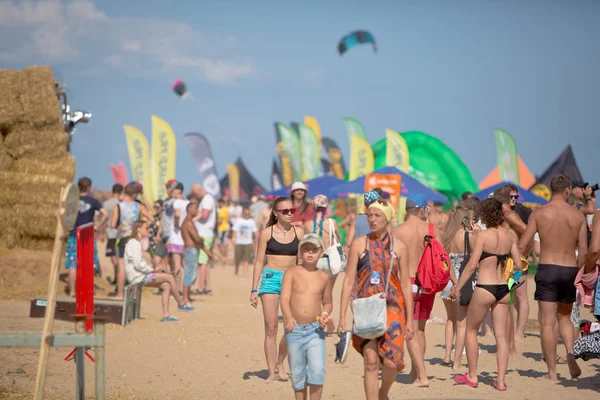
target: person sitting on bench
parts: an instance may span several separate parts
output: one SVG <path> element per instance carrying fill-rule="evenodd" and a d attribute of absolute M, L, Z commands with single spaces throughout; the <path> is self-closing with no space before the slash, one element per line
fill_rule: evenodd
<path fill-rule="evenodd" d="M 144 257 L 141 241 L 148 236 L 149 224 L 147 221 L 136 221 L 133 226 L 131 235 L 125 247 L 124 258 L 126 276 L 131 285 L 140 284 L 152 287 L 158 287 L 162 289 L 162 301 L 163 317 L 160 322 L 172 322 L 179 321 L 179 319 L 170 315 L 169 310 L 169 298 L 172 293 L 178 304 L 178 310 L 183 311 L 195 311 L 195 308 L 190 305 L 185 303 L 180 295 L 173 275 L 165 273 L 158 272 L 148 263 Z"/>

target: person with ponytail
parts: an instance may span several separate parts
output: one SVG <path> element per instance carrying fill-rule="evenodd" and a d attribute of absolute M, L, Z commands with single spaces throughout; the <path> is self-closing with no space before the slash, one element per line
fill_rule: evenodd
<path fill-rule="evenodd" d="M 319 260 L 317 264 L 317 268 L 322 270 L 329 271 L 329 259 L 326 253 L 333 243 L 331 242 L 332 234 L 336 237 L 339 243 L 340 237 L 335 220 L 327 216 L 328 210 L 328 199 L 325 195 L 319 194 L 313 198 L 312 206 L 314 210 L 313 216 L 313 220 L 305 222 L 304 227 L 304 232 L 311 232 L 321 237 L 323 244 L 324 253 Z M 335 326 L 332 318 L 330 318 L 327 327 L 327 332 L 330 333 L 335 331 Z M 337 275 L 331 276 L 332 284 L 332 288 L 335 284 Z"/>
<path fill-rule="evenodd" d="M 169 299 L 171 294 L 175 298 L 178 304 L 178 310 L 183 311 L 195 311 L 195 308 L 184 302 L 179 293 L 175 279 L 172 274 L 157 272 L 144 258 L 141 241 L 148 236 L 149 226 L 150 224 L 146 221 L 139 220 L 132 223 L 131 234 L 127 241 L 124 252 L 124 267 L 126 276 L 131 286 L 140 283 L 145 286 L 156 287 L 162 289 L 162 303 L 163 317 L 160 322 L 175 322 L 180 320 L 170 315 L 169 310 Z"/>
<path fill-rule="evenodd" d="M 272 204 L 270 216 L 265 228 L 260 231 L 256 253 L 250 297 L 250 305 L 256 309 L 258 305 L 258 298 L 260 297 L 263 310 L 265 329 L 264 349 L 269 373 L 267 383 L 277 380 L 286 381 L 287 377 L 285 373 L 283 363 L 287 355 L 287 343 L 284 336 L 277 348 L 278 316 L 282 281 L 284 273 L 288 268 L 297 265 L 300 240 L 304 237 L 304 230 L 302 226 L 292 226 L 292 220 L 297 210 L 290 199 L 285 197 L 278 197 Z"/>

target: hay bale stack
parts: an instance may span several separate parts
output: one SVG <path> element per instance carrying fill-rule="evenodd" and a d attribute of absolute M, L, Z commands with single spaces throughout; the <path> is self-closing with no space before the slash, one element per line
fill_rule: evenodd
<path fill-rule="evenodd" d="M 57 84 L 50 67 L 29 66 L 22 71 L 0 70 L 0 119 L 0 211 L 0 247 L 15 247 L 47 250 L 52 248 L 56 223 L 54 215 L 62 188 L 73 180 L 75 173 L 75 158 L 66 150 L 69 138 L 63 127 L 59 102 L 56 92 Z"/>

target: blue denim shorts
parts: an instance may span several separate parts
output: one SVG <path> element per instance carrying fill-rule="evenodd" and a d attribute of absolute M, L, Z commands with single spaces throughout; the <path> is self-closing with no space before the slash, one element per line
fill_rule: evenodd
<path fill-rule="evenodd" d="M 265 267 L 264 268 L 261 278 L 261 281 L 258 293 L 258 295 L 267 294 L 272 294 L 281 295 L 281 287 L 284 271 L 272 269 Z"/>
<path fill-rule="evenodd" d="M 325 333 L 318 322 L 304 325 L 294 325 L 294 332 L 286 332 L 289 365 L 292 383 L 294 390 L 302 390 L 308 385 L 323 385 L 326 373 L 325 362 L 326 364 L 326 350 Z"/>
<path fill-rule="evenodd" d="M 184 267 L 183 286 L 190 287 L 194 284 L 196 280 L 197 270 L 197 264 L 199 251 L 195 248 L 188 248 L 184 254 Z"/>

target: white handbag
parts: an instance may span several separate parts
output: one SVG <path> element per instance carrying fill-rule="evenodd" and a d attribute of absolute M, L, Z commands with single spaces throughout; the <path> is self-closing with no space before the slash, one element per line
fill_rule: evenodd
<path fill-rule="evenodd" d="M 329 267 L 332 275 L 336 275 L 346 270 L 347 258 L 345 253 L 335 234 L 334 230 L 335 228 L 332 219 L 329 219 L 329 229 L 330 245 L 326 252 L 329 262 Z"/>
<path fill-rule="evenodd" d="M 396 256 L 394 251 L 396 238 L 392 237 L 391 247 L 390 265 L 387 276 L 384 292 L 378 293 L 365 298 L 358 298 L 353 301 L 353 307 L 354 321 L 353 334 L 365 339 L 375 339 L 383 336 L 387 330 L 387 296 L 389 284 Z"/>

